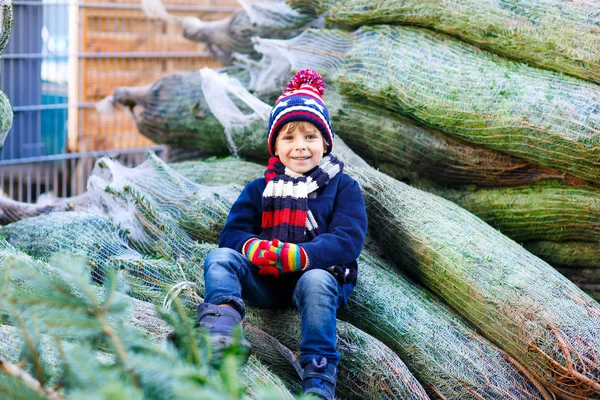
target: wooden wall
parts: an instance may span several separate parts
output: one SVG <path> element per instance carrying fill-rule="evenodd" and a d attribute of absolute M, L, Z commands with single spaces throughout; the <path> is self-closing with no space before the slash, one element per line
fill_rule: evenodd
<path fill-rule="evenodd" d="M 82 152 L 150 146 L 151 142 L 138 133 L 131 116 L 125 111 L 120 110 L 108 116 L 101 115 L 90 105 L 111 94 L 114 87 L 147 85 L 164 75 L 180 71 L 196 70 L 205 66 L 214 67 L 221 65 L 207 53 L 203 45 L 195 43 L 183 38 L 180 27 L 147 17 L 139 6 L 141 0 L 84 0 L 96 4 L 129 4 L 134 9 L 126 9 L 80 6 L 77 11 L 77 54 L 95 54 L 101 57 L 79 56 L 74 63 L 76 67 L 72 73 L 73 89 L 71 93 L 77 96 L 76 102 L 83 105 L 76 111 L 72 108 L 69 117 L 69 151 Z M 194 10 L 168 10 L 171 14 L 183 16 L 196 16 L 204 20 L 213 20 L 225 18 L 239 5 L 233 0 L 162 0 L 166 6 L 195 7 Z M 152 53 L 181 53 L 168 55 Z"/>

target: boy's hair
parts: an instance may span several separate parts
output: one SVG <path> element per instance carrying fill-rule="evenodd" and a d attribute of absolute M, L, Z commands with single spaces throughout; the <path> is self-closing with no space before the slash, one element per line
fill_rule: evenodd
<path fill-rule="evenodd" d="M 284 125 L 281 129 L 279 133 L 282 134 L 286 133 L 290 130 L 297 128 L 299 129 L 301 133 L 308 133 L 312 131 L 319 130 L 312 123 L 305 121 L 293 121 Z"/>
<path fill-rule="evenodd" d="M 321 96 L 324 94 L 325 85 L 320 75 L 316 72 L 309 69 L 298 71 L 286 87 L 286 90 L 276 101 L 271 111 L 270 116 L 268 132 L 268 147 L 271 155 L 274 155 L 276 139 L 279 133 L 284 126 L 291 122 L 298 121 L 304 121 L 309 122 L 317 128 L 322 134 L 325 140 L 328 145 L 325 154 L 329 154 L 333 148 L 333 143 L 334 133 L 331 127 L 328 111 Z"/>
<path fill-rule="evenodd" d="M 319 132 L 318 128 L 313 124 L 309 122 L 305 121 L 293 121 L 284 125 L 279 132 L 278 135 L 286 134 L 289 131 L 297 128 L 302 134 L 313 132 Z M 323 135 L 323 139 L 326 149 L 329 147 L 329 143 Z"/>

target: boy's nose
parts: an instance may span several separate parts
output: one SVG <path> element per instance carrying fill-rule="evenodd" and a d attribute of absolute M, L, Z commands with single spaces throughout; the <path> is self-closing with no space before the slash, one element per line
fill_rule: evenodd
<path fill-rule="evenodd" d="M 296 143 L 296 148 L 299 149 L 304 149 L 306 148 L 306 144 L 304 140 L 298 140 Z"/>

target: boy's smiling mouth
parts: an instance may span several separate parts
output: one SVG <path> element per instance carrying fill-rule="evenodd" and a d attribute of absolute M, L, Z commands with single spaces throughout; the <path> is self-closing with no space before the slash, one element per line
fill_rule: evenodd
<path fill-rule="evenodd" d="M 311 158 L 308 156 L 304 157 L 290 157 L 294 160 L 299 161 L 307 160 Z"/>

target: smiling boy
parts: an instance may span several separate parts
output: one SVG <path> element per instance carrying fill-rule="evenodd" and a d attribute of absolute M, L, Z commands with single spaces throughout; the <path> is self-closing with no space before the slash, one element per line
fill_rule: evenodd
<path fill-rule="evenodd" d="M 276 139 L 275 152 L 275 156 L 280 158 L 281 163 L 297 174 L 303 174 L 310 171 L 319 164 L 328 145 L 322 135 L 314 125 L 309 122 L 304 121 L 288 122 L 282 129 Z"/>
<path fill-rule="evenodd" d="M 336 313 L 339 306 L 345 304 L 356 283 L 358 269 L 357 260 L 364 242 L 367 226 L 364 200 L 357 182 L 343 172 L 343 163 L 332 154 L 334 133 L 330 126 L 329 115 L 322 98 L 325 86 L 320 76 L 313 70 L 302 70 L 297 73 L 277 100 L 271 112 L 268 133 L 268 145 L 271 156 L 264 178 L 257 179 L 247 185 L 233 205 L 219 239 L 219 248 L 211 252 L 205 262 L 206 301 L 198 306 L 198 324 L 209 330 L 215 344 L 222 347 L 230 346 L 232 330 L 240 324 L 245 312 L 245 304 L 270 308 L 295 307 L 300 311 L 302 336 L 299 361 L 303 368 L 303 391 L 325 399 L 334 399 L 339 354 L 336 349 Z"/>

